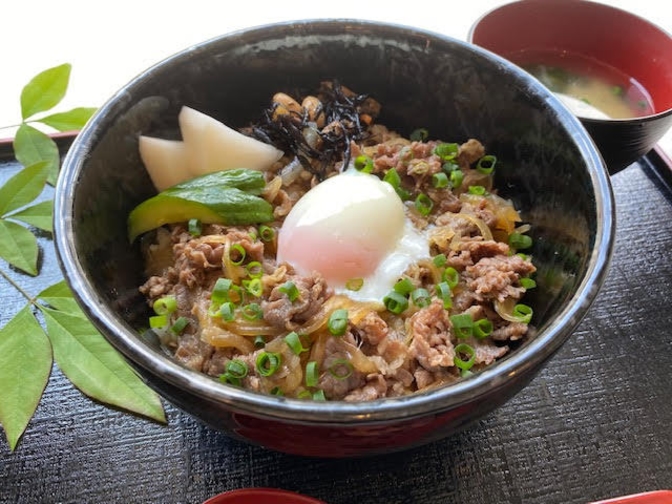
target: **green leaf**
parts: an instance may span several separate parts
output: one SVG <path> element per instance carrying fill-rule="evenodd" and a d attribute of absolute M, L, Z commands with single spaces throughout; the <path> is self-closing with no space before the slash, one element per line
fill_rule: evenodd
<path fill-rule="evenodd" d="M 49 167 L 48 162 L 40 161 L 25 168 L 6 181 L 4 185 L 0 186 L 0 216 L 3 216 L 12 211 L 27 205 L 40 195 L 44 188 L 47 179 Z"/>
<path fill-rule="evenodd" d="M 71 65 L 67 63 L 46 70 L 41 72 L 32 79 L 23 89 L 20 97 L 22 118 L 25 120 L 37 113 L 49 110 L 59 103 L 64 97 L 68 87 L 71 69 Z"/>
<path fill-rule="evenodd" d="M 83 316 L 81 309 L 79 305 L 74 298 L 73 294 L 65 280 L 61 280 L 61 281 L 48 287 L 38 294 L 37 298 L 51 307 L 57 310 L 75 315 Z"/>
<path fill-rule="evenodd" d="M 65 131 L 80 130 L 95 112 L 97 108 L 91 108 L 79 107 L 65 112 L 52 114 L 36 120 L 59 131 Z"/>
<path fill-rule="evenodd" d="M 14 450 L 34 413 L 41 398 L 49 378 L 53 361 L 50 343 L 42 328 L 31 312 L 30 307 L 26 306 L 13 317 L 0 331 L 0 383 L 2 383 L 2 392 L 0 396 L 0 422 L 3 426 L 10 450 Z"/>
<path fill-rule="evenodd" d="M 42 162 L 48 162 L 48 176 L 47 181 L 54 186 L 57 178 L 60 165 L 60 155 L 57 144 L 46 134 L 33 127 L 26 124 L 22 124 L 17 131 L 14 140 L 13 145 L 16 159 L 23 165 L 27 167 Z"/>
<path fill-rule="evenodd" d="M 53 200 L 48 200 L 36 204 L 7 216 L 48 232 L 53 232 Z"/>
<path fill-rule="evenodd" d="M 70 381 L 86 395 L 97 400 L 144 416 L 165 423 L 165 414 L 159 397 L 145 384 L 117 351 L 100 335 L 92 324 L 84 317 L 41 307 L 45 316 L 48 335 L 52 344 L 56 363 Z"/>
<path fill-rule="evenodd" d="M 17 268 L 31 275 L 37 275 L 38 246 L 36 237 L 26 228 L 13 222 L 2 219 L 0 219 L 0 257 Z"/>

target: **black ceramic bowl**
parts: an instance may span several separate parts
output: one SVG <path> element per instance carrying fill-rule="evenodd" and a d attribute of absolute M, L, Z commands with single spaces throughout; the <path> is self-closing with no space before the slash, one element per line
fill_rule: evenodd
<path fill-rule="evenodd" d="M 469 41 L 521 65 L 536 62 L 565 65 L 571 70 L 580 60 L 583 73 L 601 76 L 608 68 L 608 74 L 627 76 L 644 89 L 654 106 L 647 114 L 615 119 L 605 119 L 585 116 L 579 117 L 601 152 L 610 172 L 614 173 L 628 166 L 651 150 L 672 126 L 672 36 L 652 22 L 628 12 L 602 3 L 583 0 L 520 0 L 502 5 L 485 14 L 474 23 L 469 32 Z M 552 55 L 553 62 L 538 59 L 540 54 Z"/>
<path fill-rule="evenodd" d="M 280 24 L 241 31 L 194 46 L 152 67 L 124 87 L 103 106 L 76 139 L 65 160 L 56 191 L 55 242 L 65 277 L 93 323 L 164 398 L 211 426 L 248 441 L 290 453 L 331 457 L 352 456 L 401 450 L 447 436 L 490 412 L 522 389 L 565 342 L 588 309 L 604 279 L 613 243 L 614 211 L 610 182 L 602 159 L 582 125 L 542 85 L 508 61 L 463 42 L 412 28 L 352 20 L 322 20 Z M 176 136 L 179 107 L 187 104 L 215 116 L 231 126 L 244 126 L 257 117 L 277 90 L 312 91 L 321 80 L 334 78 L 358 92 L 367 92 L 384 105 L 379 121 L 407 135 L 419 126 L 453 142 L 478 137 L 498 159 L 496 182 L 505 197 L 513 199 L 533 228 L 534 256 L 539 268 L 539 284 L 532 299 L 538 335 L 501 362 L 458 384 L 401 398 L 361 403 L 299 401 L 253 393 L 224 384 L 176 364 L 153 342 L 142 338 L 137 329 L 147 321 L 146 303 L 137 290 L 143 279 L 140 251 L 128 243 L 125 223 L 130 209 L 155 192 L 138 155 L 138 135 Z"/>

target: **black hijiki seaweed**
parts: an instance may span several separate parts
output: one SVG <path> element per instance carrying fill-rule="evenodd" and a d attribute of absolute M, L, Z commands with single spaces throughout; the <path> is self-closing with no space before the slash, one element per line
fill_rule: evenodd
<path fill-rule="evenodd" d="M 351 142 L 358 142 L 364 140 L 368 133 L 368 126 L 362 123 L 360 116 L 362 104 L 370 97 L 365 94 L 347 94 L 338 82 L 334 81 L 330 84 L 323 84 L 319 93 L 322 108 L 316 112 L 325 116 L 325 127 L 320 130 L 316 128 L 308 116 L 308 110 L 302 113 L 274 114 L 279 104 L 274 103 L 262 113 L 262 119 L 251 127 L 252 136 L 266 143 L 272 144 L 286 153 L 295 155 L 305 170 L 312 174 L 320 181 L 326 178 L 329 168 L 342 159 L 342 167 L 349 166 L 351 153 Z M 305 128 L 313 128 L 320 140 L 318 148 L 311 146 L 304 134 Z"/>

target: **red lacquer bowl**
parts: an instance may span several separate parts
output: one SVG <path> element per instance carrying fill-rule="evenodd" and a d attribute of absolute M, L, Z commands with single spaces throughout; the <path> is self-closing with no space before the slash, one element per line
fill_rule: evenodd
<path fill-rule="evenodd" d="M 542 52 L 558 54 L 564 52 L 579 56 L 584 62 L 593 63 L 595 67 L 605 65 L 636 80 L 649 94 L 654 106 L 653 114 L 625 119 L 606 119 L 580 118 L 601 152 L 612 173 L 624 168 L 648 152 L 672 125 L 672 36 L 653 23 L 626 11 L 600 3 L 584 0 L 520 0 L 499 7 L 485 14 L 472 25 L 468 37 L 470 42 L 489 50 L 517 64 L 523 64 L 530 54 Z"/>
<path fill-rule="evenodd" d="M 301 494 L 284 490 L 269 488 L 250 488 L 225 492 L 217 495 L 207 500 L 202 504 L 325 504 L 324 502 Z"/>
<path fill-rule="evenodd" d="M 589 504 L 668 504 L 672 503 L 672 490 L 656 490 L 658 491 L 653 491 L 623 496 L 592 502 Z"/>

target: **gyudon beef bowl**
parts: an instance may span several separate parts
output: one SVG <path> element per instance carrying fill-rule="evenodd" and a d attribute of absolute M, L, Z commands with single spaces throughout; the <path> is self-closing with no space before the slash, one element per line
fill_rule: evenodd
<path fill-rule="evenodd" d="M 157 64 L 133 80 L 104 105 L 76 139 L 67 156 L 57 185 L 55 232 L 57 250 L 65 276 L 88 316 L 108 339 L 165 399 L 212 427 L 238 438 L 288 453 L 334 457 L 372 454 L 404 449 L 442 438 L 486 415 L 522 389 L 565 342 L 588 309 L 605 276 L 613 240 L 614 213 L 611 190 L 604 164 L 583 127 L 546 89 L 511 63 L 469 44 L 413 28 L 352 20 L 319 20 L 255 27 L 202 43 Z"/>

